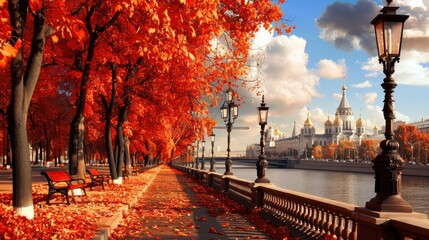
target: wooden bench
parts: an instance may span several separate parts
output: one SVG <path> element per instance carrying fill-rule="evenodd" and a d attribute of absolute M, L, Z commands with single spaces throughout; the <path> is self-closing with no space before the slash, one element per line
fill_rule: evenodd
<path fill-rule="evenodd" d="M 137 175 L 144 172 L 145 171 L 144 166 L 138 165 L 136 165 L 132 167 L 132 173 L 133 175 Z"/>
<path fill-rule="evenodd" d="M 74 199 L 74 195 L 73 190 L 76 189 L 82 189 L 85 195 L 86 195 L 85 187 L 87 186 L 84 179 L 72 179 L 68 173 L 64 170 L 59 170 L 57 171 L 47 171 L 41 172 L 41 175 L 45 176 L 48 182 L 49 187 L 47 201 L 45 202 L 49 205 L 50 198 L 54 193 L 58 193 L 63 194 L 66 198 L 68 204 L 70 204 L 69 200 L 68 195 L 69 190 L 71 190 L 73 199 Z M 73 183 L 77 181 L 79 183 Z"/>
<path fill-rule="evenodd" d="M 105 190 L 104 185 L 105 182 L 110 185 L 109 180 L 110 182 L 110 176 L 107 174 L 102 174 L 96 169 L 87 169 L 86 172 L 90 175 L 91 181 L 90 188 L 92 191 L 92 187 L 97 185 L 101 185 L 103 189 L 104 190 Z"/>

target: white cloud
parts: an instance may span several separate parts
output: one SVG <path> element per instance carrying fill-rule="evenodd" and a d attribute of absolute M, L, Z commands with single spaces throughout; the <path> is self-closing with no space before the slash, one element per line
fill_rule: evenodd
<path fill-rule="evenodd" d="M 278 36 L 272 37 L 271 41 L 265 46 L 259 43 L 265 42 L 268 35 L 266 32 L 255 36 L 262 38 L 254 40 L 255 46 L 260 46 L 257 57 L 254 61 L 256 62 L 255 66 L 259 66 L 258 73 L 262 83 L 264 94 L 269 97 L 270 101 L 273 105 L 273 114 L 280 114 L 284 116 L 290 115 L 308 103 L 315 97 L 319 96 L 316 87 L 319 81 L 319 77 L 312 71 L 308 67 L 308 56 L 305 50 L 306 46 L 306 40 L 293 35 L 289 36 Z"/>
<path fill-rule="evenodd" d="M 337 100 L 340 100 L 342 97 L 342 93 L 333 93 L 333 98 Z"/>
<path fill-rule="evenodd" d="M 380 129 L 381 129 L 381 127 L 385 125 L 385 122 L 382 110 L 382 107 L 375 105 L 368 104 L 367 107 L 367 112 L 368 116 L 366 121 L 366 128 L 372 130 L 373 127 L 376 126 Z M 395 121 L 401 121 L 410 122 L 410 117 L 396 111 L 395 112 L 395 117 L 396 117 Z"/>
<path fill-rule="evenodd" d="M 351 85 L 356 88 L 367 88 L 372 87 L 372 85 L 370 81 L 366 80 L 367 81 L 356 84 Z"/>
<path fill-rule="evenodd" d="M 379 95 L 375 92 L 370 92 L 372 93 L 366 93 L 364 97 L 365 98 L 365 102 L 366 104 L 370 104 L 374 103 L 378 96 Z"/>
<path fill-rule="evenodd" d="M 319 76 L 324 78 L 331 79 L 338 79 L 342 78 L 346 76 L 346 70 L 347 72 L 346 64 L 344 59 L 339 60 L 338 63 L 328 59 L 322 59 L 317 63 L 318 71 Z"/>
<path fill-rule="evenodd" d="M 429 52 L 421 52 L 414 50 L 409 51 L 402 51 L 401 58 L 400 62 L 395 64 L 395 72 L 393 76 L 396 82 L 402 84 L 406 85 L 419 86 L 429 86 L 429 68 L 425 66 L 429 65 Z M 363 70 L 367 71 L 366 77 L 377 77 L 384 78 L 382 66 L 375 57 L 369 59 L 362 67 Z M 380 83 L 382 80 L 380 78 Z"/>
<path fill-rule="evenodd" d="M 429 4 L 426 0 L 426 4 L 421 0 L 398 0 L 396 1 L 399 6 L 407 5 L 411 7 L 412 8 L 423 8 L 425 11 L 427 8 L 427 4 Z"/>

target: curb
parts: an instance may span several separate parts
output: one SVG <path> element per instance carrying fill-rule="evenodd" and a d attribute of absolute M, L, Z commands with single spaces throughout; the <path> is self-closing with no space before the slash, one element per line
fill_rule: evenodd
<path fill-rule="evenodd" d="M 96 235 L 91 239 L 96 240 L 108 240 L 110 235 L 117 226 L 122 219 L 123 217 L 123 213 L 125 213 L 135 204 L 136 204 L 140 197 L 145 193 L 156 177 L 156 176 L 153 179 L 149 180 L 148 184 L 147 184 L 140 190 L 133 190 L 132 192 L 134 197 L 130 200 L 128 204 L 121 206 L 116 213 L 115 213 L 110 217 L 106 217 L 101 219 L 98 224 L 99 228 L 96 233 Z M 161 171 L 157 168 L 156 175 Z"/>

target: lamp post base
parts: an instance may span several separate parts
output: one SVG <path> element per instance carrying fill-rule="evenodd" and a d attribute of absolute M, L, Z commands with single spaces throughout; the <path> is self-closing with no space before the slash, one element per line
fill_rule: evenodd
<path fill-rule="evenodd" d="M 232 171 L 231 170 L 232 164 L 232 160 L 228 157 L 226 161 L 225 162 L 226 171 L 225 172 L 223 175 L 233 175 Z"/>
<path fill-rule="evenodd" d="M 390 195 L 392 196 L 384 197 L 376 196 L 366 203 L 365 207 L 368 209 L 375 211 L 384 212 L 395 212 L 412 213 L 412 207 L 403 199 L 402 199 L 400 195 Z"/>
<path fill-rule="evenodd" d="M 270 183 L 270 180 L 266 177 L 260 177 L 262 178 L 257 178 L 255 181 L 255 183 Z"/>

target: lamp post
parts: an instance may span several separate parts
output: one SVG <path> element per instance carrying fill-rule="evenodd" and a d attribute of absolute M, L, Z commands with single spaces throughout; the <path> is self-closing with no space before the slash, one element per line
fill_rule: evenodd
<path fill-rule="evenodd" d="M 201 166 L 201 170 L 205 170 L 205 140 L 203 140 L 202 143 L 202 155 Z"/>
<path fill-rule="evenodd" d="M 394 139 L 394 135 L 392 127 L 395 116 L 394 100 L 393 95 L 394 90 L 397 85 L 392 76 L 394 72 L 395 63 L 399 61 L 404 23 L 409 16 L 396 14 L 397 7 L 390 6 L 392 0 L 387 0 L 387 5 L 381 9 L 382 14 L 378 14 L 370 23 L 374 26 L 379 59 L 379 62 L 383 64 L 383 72 L 386 76 L 381 85 L 385 92 L 383 112 L 385 120 L 385 139 L 380 144 L 382 152 L 376 156 L 373 162 L 373 168 L 375 172 L 375 188 L 376 196 L 366 203 L 366 208 L 374 211 L 385 212 L 403 212 L 412 213 L 412 208 L 401 196 L 401 176 L 403 167 L 405 163 L 397 151 L 399 145 Z"/>
<path fill-rule="evenodd" d="M 209 172 L 215 172 L 215 167 L 214 150 L 215 134 L 212 132 L 210 136 L 211 144 L 211 155 L 210 168 Z"/>
<path fill-rule="evenodd" d="M 187 148 L 187 156 L 186 160 L 187 164 L 186 163 L 187 167 L 190 167 L 190 163 L 191 164 L 189 160 L 190 160 L 190 145 L 188 145 Z"/>
<path fill-rule="evenodd" d="M 269 107 L 266 107 L 266 103 L 264 101 L 264 94 L 262 97 L 262 101 L 260 105 L 261 106 L 257 108 L 258 113 L 259 125 L 261 126 L 260 137 L 260 148 L 261 146 L 260 154 L 258 160 L 256 164 L 257 168 L 257 178 L 254 183 L 270 183 L 270 181 L 266 176 L 266 172 L 268 165 L 265 154 L 265 144 L 264 137 L 265 127 L 267 123 L 268 113 Z"/>
<path fill-rule="evenodd" d="M 192 147 L 190 147 L 191 152 L 190 153 L 191 167 L 194 168 L 194 154 L 195 146 L 195 142 L 193 142 L 192 145 Z"/>
<path fill-rule="evenodd" d="M 425 148 L 425 155 L 426 153 L 425 160 L 425 165 L 428 165 L 428 150 L 429 149 Z"/>
<path fill-rule="evenodd" d="M 198 156 L 199 152 L 199 140 L 197 140 L 196 143 L 196 157 L 195 162 L 196 166 L 195 164 L 195 169 L 197 169 L 198 171 L 199 167 L 199 160 Z"/>
<path fill-rule="evenodd" d="M 238 105 L 234 102 L 233 95 L 233 91 L 230 87 L 226 92 L 226 101 L 225 101 L 220 109 L 221 113 L 221 117 L 222 117 L 226 125 L 227 129 L 227 158 L 225 162 L 226 169 L 224 175 L 233 175 L 232 171 L 231 170 L 232 165 L 232 161 L 230 157 L 230 135 L 232 127 L 234 121 L 238 116 Z"/>

